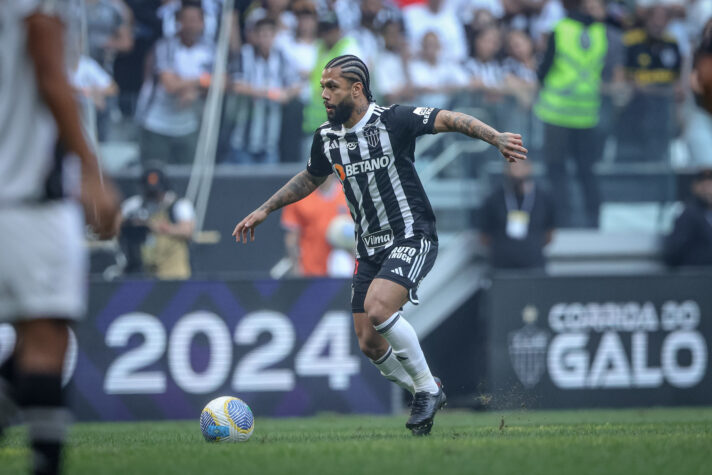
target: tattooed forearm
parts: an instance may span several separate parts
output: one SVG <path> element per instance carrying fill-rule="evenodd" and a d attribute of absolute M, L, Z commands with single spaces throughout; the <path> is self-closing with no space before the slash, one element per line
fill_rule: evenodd
<path fill-rule="evenodd" d="M 459 132 L 474 138 L 480 139 L 486 142 L 494 145 L 497 137 L 499 133 L 494 129 L 481 121 L 471 116 L 462 113 L 443 110 L 436 117 L 435 129 L 439 132 Z"/>
<path fill-rule="evenodd" d="M 298 201 L 307 196 L 326 180 L 326 177 L 316 177 L 305 170 L 296 175 L 262 205 L 259 209 L 269 213 L 289 204 Z"/>

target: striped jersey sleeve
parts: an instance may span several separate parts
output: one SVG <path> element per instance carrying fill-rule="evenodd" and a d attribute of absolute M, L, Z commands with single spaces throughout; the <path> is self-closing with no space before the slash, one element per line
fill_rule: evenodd
<path fill-rule="evenodd" d="M 394 134 L 403 138 L 415 138 L 422 135 L 436 133 L 434 126 L 436 117 L 440 109 L 432 107 L 414 107 L 402 105 L 392 105 L 386 113 L 388 122 Z"/>
<path fill-rule="evenodd" d="M 311 149 L 309 160 L 307 166 L 307 170 L 311 175 L 320 177 L 329 176 L 332 172 L 332 168 L 330 163 L 325 154 L 321 132 L 321 127 L 314 133 Z"/>

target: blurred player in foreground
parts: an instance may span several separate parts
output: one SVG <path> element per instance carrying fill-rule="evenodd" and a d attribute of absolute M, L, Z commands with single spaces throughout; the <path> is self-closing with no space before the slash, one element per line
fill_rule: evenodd
<path fill-rule="evenodd" d="M 65 75 L 62 15 L 69 10 L 65 2 L 44 0 L 15 0 L 4 3 L 0 11 L 0 37 L 3 48 L 0 54 L 0 234 L 0 321 L 14 324 L 18 339 L 13 354 L 0 368 L 0 432 L 10 415 L 11 405 L 17 404 L 29 429 L 34 474 L 54 474 L 59 472 L 62 447 L 68 422 L 68 413 L 62 391 L 62 368 L 68 341 L 68 324 L 84 315 L 86 300 L 86 257 L 84 249 L 84 224 L 78 197 L 83 205 L 86 218 L 101 238 L 113 236 L 117 224 L 118 204 L 117 195 L 111 183 L 102 179 L 96 158 L 84 138 L 72 88 Z"/>
<path fill-rule="evenodd" d="M 525 159 L 527 151 L 523 146 L 520 135 L 499 132 L 471 116 L 430 107 L 378 106 L 373 102 L 368 68 L 357 56 L 345 55 L 332 59 L 325 67 L 321 77 L 322 97 L 329 120 L 318 128 L 314 134 L 310 158 L 306 169 L 295 176 L 260 207 L 237 224 L 233 233 L 237 241 L 247 242 L 247 234 L 253 241 L 255 227 L 265 220 L 269 213 L 309 195 L 334 172 L 340 180 L 356 227 L 356 267 L 353 278 L 352 309 L 355 328 L 361 350 L 379 369 L 385 377 L 414 393 L 411 415 L 405 426 L 416 435 L 429 434 L 436 411 L 445 403 L 445 394 L 432 376 L 414 329 L 401 315 L 400 310 L 407 301 L 417 304 L 416 290 L 420 282 L 433 266 L 438 246 L 434 214 L 414 167 L 415 137 L 428 133 L 456 131 L 496 146 L 509 162 Z"/>
<path fill-rule="evenodd" d="M 695 52 L 694 62 L 694 66 L 691 79 L 692 83 L 692 89 L 697 103 L 709 113 L 712 114 L 712 18 L 706 24 L 702 32 L 702 39 L 698 47 Z"/>

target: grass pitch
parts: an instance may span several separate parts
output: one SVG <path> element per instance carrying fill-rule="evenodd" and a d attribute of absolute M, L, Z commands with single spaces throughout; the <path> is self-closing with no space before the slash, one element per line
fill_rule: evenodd
<path fill-rule="evenodd" d="M 241 444 L 209 444 L 202 439 L 197 418 L 189 422 L 109 423 L 76 424 L 72 429 L 65 465 L 66 474 L 260 474 L 439 474 L 523 474 L 703 474 L 712 473 L 712 408 L 675 409 L 493 412 L 483 413 L 444 411 L 438 414 L 432 436 L 415 438 L 403 427 L 407 416 L 381 417 L 327 415 L 302 419 L 268 419 L 257 416 L 255 432 L 249 442 Z M 0 474 L 27 474 L 28 453 L 24 445 L 24 430 L 13 427 L 0 444 Z"/>

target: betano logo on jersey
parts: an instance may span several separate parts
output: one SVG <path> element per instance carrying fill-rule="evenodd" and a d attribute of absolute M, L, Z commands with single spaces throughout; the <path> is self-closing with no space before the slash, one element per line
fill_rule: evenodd
<path fill-rule="evenodd" d="M 384 154 L 383 156 L 362 161 L 342 165 L 340 164 L 334 164 L 333 167 L 341 180 L 342 181 L 349 177 L 388 168 L 393 162 L 393 157 Z"/>

